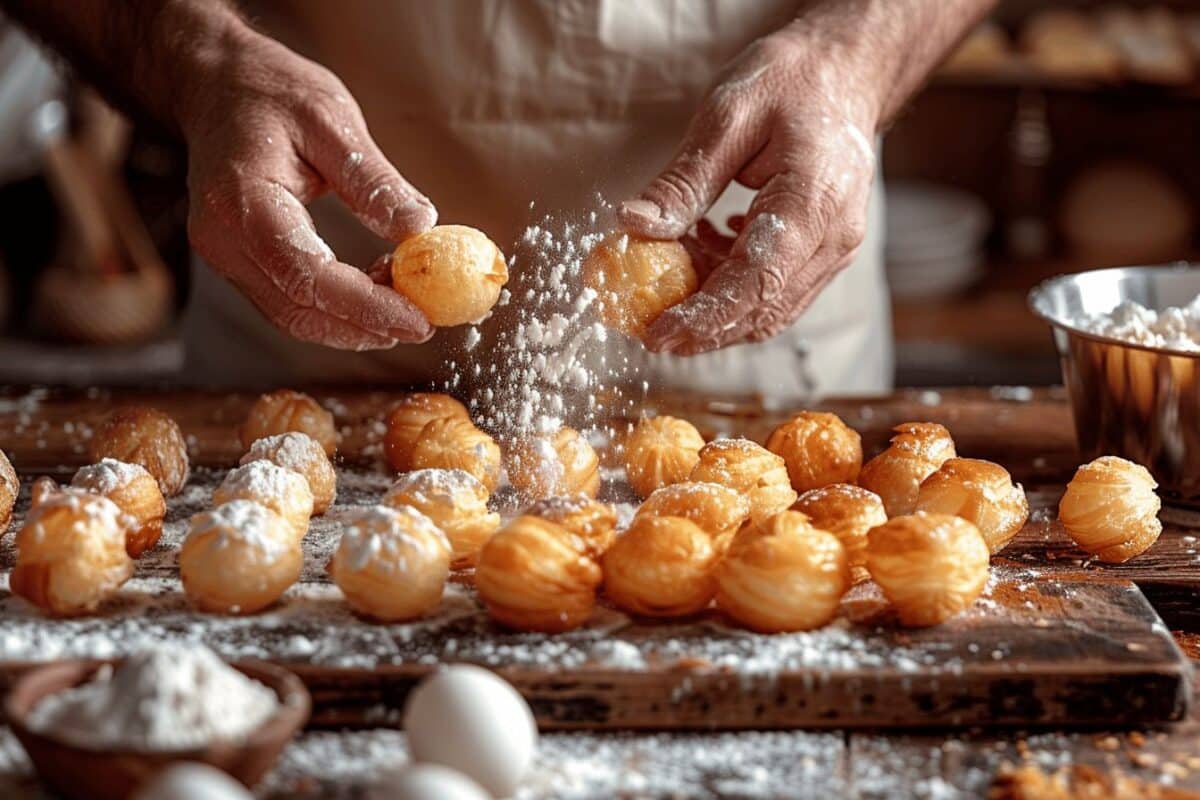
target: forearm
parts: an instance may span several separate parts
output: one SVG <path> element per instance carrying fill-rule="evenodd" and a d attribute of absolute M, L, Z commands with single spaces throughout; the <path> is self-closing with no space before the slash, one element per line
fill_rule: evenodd
<path fill-rule="evenodd" d="M 0 0 L 2 11 L 63 56 L 83 76 L 116 103 L 132 113 L 149 118 L 170 132 L 179 133 L 179 106 L 188 99 L 195 65 L 212 56 L 225 41 L 247 29 L 232 6 L 223 0 Z"/>
<path fill-rule="evenodd" d="M 828 50 L 832 71 L 852 71 L 862 83 L 865 102 L 870 103 L 879 128 L 885 126 L 920 87 L 928 75 L 958 43 L 964 35 L 995 6 L 995 0 L 809 0 L 787 30 L 804 42 L 820 42 Z"/>

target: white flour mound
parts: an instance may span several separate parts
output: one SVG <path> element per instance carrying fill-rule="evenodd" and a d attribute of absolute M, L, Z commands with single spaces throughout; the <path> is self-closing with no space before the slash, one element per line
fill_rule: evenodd
<path fill-rule="evenodd" d="M 1086 332 L 1146 346 L 1200 352 L 1200 295 L 1186 306 L 1167 308 L 1161 311 L 1155 311 L 1132 301 L 1123 302 L 1107 313 L 1080 316 L 1073 321 L 1074 326 Z"/>
<path fill-rule="evenodd" d="M 203 747 L 215 741 L 240 742 L 272 716 L 280 704 L 273 690 L 228 666 L 205 646 L 164 644 L 130 657 L 116 670 L 104 667 L 92 681 L 48 697 L 33 708 L 27 722 L 33 730 L 81 747 L 93 749 L 130 749 L 144 751 L 175 751 Z"/>

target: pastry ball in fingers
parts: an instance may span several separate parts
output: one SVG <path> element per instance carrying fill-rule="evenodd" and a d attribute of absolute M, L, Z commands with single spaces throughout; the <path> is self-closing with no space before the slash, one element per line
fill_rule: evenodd
<path fill-rule="evenodd" d="M 596 590 L 602 579 L 601 567 L 590 557 L 587 545 L 580 537 L 549 521 L 531 516 L 520 516 L 506 525 L 485 544 L 480 554 L 475 576 L 477 591 L 493 619 L 506 626 L 519 630 L 555 633 L 577 628 L 588 620 L 594 610 Z"/>
<path fill-rule="evenodd" d="M 669 416 L 642 418 L 626 438 L 624 445 L 624 460 L 629 484 L 640 497 L 647 497 L 657 489 L 686 480 L 699 459 L 699 453 L 705 443 L 699 431 L 688 421 Z"/>
<path fill-rule="evenodd" d="M 617 514 L 613 506 L 585 495 L 545 497 L 526 509 L 525 514 L 555 523 L 577 536 L 582 540 L 589 555 L 594 558 L 601 556 L 608 548 L 616 537 Z"/>
<path fill-rule="evenodd" d="M 133 574 L 134 564 L 126 549 L 129 520 L 114 503 L 102 496 L 79 489 L 68 488 L 44 493 L 30 510 L 16 536 L 16 563 L 10 575 L 10 590 L 54 616 L 77 616 L 92 612 Z"/>
<path fill-rule="evenodd" d="M 404 396 L 390 411 L 385 419 L 384 452 L 389 463 L 396 471 L 405 472 L 413 469 L 412 452 L 418 438 L 426 425 L 436 419 L 455 417 L 466 420 L 470 419 L 467 408 L 457 400 L 448 395 L 436 393 L 413 393 Z"/>
<path fill-rule="evenodd" d="M 438 327 L 456 326 L 481 321 L 498 301 L 502 289 L 508 279 L 508 272 L 504 257 L 499 248 L 481 231 L 463 225 L 441 225 L 407 239 L 395 249 L 392 259 L 392 286 L 422 311 L 430 323 Z"/>
<path fill-rule="evenodd" d="M 1084 550 L 1109 563 L 1122 563 L 1142 553 L 1156 542 L 1163 528 L 1158 516 L 1162 502 L 1155 492 L 1157 484 L 1146 468 L 1127 460 L 1113 456 L 1104 456 L 1078 468 L 1059 504 L 1059 518 L 1070 537 Z"/>
<path fill-rule="evenodd" d="M 156 544 L 160 538 L 166 511 L 166 503 L 157 481 L 142 466 L 104 458 L 100 463 L 83 467 L 76 472 L 71 482 L 72 487 L 105 497 L 116 505 L 130 520 L 126 544 L 128 555 L 135 559 Z"/>
<path fill-rule="evenodd" d="M 450 544 L 440 529 L 428 518 L 413 508 L 379 505 L 358 511 L 347 521 L 336 551 L 329 565 L 329 572 L 353 609 L 362 615 L 384 622 L 404 621 L 420 618 L 439 605 L 449 573 L 451 553 Z"/>
<path fill-rule="evenodd" d="M 835 483 L 853 483 L 857 481 L 863 458 L 860 435 L 833 413 L 812 411 L 800 411 L 773 431 L 767 442 L 767 449 L 784 459 L 793 488 L 801 493 Z"/>
<path fill-rule="evenodd" d="M 489 493 L 494 491 L 499 482 L 501 470 L 501 451 L 494 439 L 465 418 L 449 417 L 430 421 L 423 429 L 414 446 L 411 462 L 413 470 L 430 469 L 458 469 L 468 472 L 484 485 Z"/>
<path fill-rule="evenodd" d="M 0 449 L 0 537 L 6 532 L 12 520 L 13 512 L 20 488 L 19 480 L 14 468 L 4 452 Z"/>
<path fill-rule="evenodd" d="M 313 498 L 313 515 L 323 515 L 335 502 L 337 494 L 337 477 L 333 466 L 320 444 L 306 434 L 291 432 L 256 440 L 240 461 L 243 466 L 256 461 L 265 460 L 301 475 L 307 482 Z"/>
<path fill-rule="evenodd" d="M 129 407 L 115 410 L 95 431 L 89 445 L 89 457 L 95 463 L 107 458 L 142 466 L 156 479 L 163 494 L 168 497 L 177 495 L 185 487 L 189 473 L 189 464 L 186 442 L 178 425 L 167 415 L 155 409 L 143 407 Z"/>
<path fill-rule="evenodd" d="M 308 394 L 290 390 L 280 390 L 260 396 L 250 410 L 240 430 L 240 437 L 243 448 L 248 448 L 258 439 L 290 432 L 305 433 L 318 442 L 330 458 L 336 453 L 339 437 L 333 415 Z"/>
<path fill-rule="evenodd" d="M 220 506 L 235 500 L 249 500 L 257 503 L 280 515 L 293 530 L 297 543 L 302 541 L 308 530 L 314 507 L 314 499 L 308 481 L 299 473 L 266 460 L 256 460 L 238 467 L 228 473 L 213 494 L 212 501 L 214 506 Z"/>
<path fill-rule="evenodd" d="M 847 484 L 833 484 L 803 493 L 791 508 L 806 515 L 814 527 L 831 533 L 839 539 L 846 551 L 847 560 L 852 570 L 865 569 L 866 559 L 867 537 L 871 529 L 886 522 L 888 518 L 881 499 L 873 493 L 858 486 Z"/>
<path fill-rule="evenodd" d="M 1023 488 L 1018 484 L 1014 484 L 1007 470 L 995 463 L 976 459 L 954 458 L 948 460 L 936 471 L 923 481 L 919 489 L 916 510 L 958 516 L 975 524 L 984 538 L 992 554 L 998 553 L 1012 540 L 1025 524 L 1029 515 L 1029 504 Z"/>
<path fill-rule="evenodd" d="M 179 554 L 180 575 L 187 598 L 198 610 L 220 614 L 253 614 L 274 604 L 299 578 L 303 562 L 303 554 L 292 527 L 283 517 L 254 501 L 238 499 L 191 517 L 188 532 Z"/>
<path fill-rule="evenodd" d="M 470 473 L 460 469 L 422 469 L 400 475 L 382 498 L 382 504 L 396 508 L 408 507 L 419 511 L 432 521 L 446 536 L 452 549 L 452 565 L 455 569 L 473 566 L 483 545 L 500 526 L 500 515 L 488 509 L 490 495 L 486 487 Z"/>
<path fill-rule="evenodd" d="M 689 476 L 688 481 L 716 483 L 744 494 L 750 504 L 750 517 L 757 522 L 789 508 L 798 495 L 791 486 L 784 460 L 752 441 L 745 439 L 722 439 L 708 443 L 700 452 L 698 463 Z"/>
<path fill-rule="evenodd" d="M 651 617 L 681 617 L 697 613 L 709 605 L 716 590 L 715 571 L 720 555 L 711 537 L 697 525 L 681 517 L 642 516 L 635 519 L 627 531 L 618 537 L 602 558 L 605 594 L 616 606 L 635 614 Z"/>
<path fill-rule="evenodd" d="M 564 426 L 554 433 L 522 439 L 515 442 L 506 454 L 505 465 L 510 484 L 525 498 L 532 500 L 555 496 L 581 494 L 595 498 L 600 486 L 599 459 L 594 449 L 578 431 Z"/>
<path fill-rule="evenodd" d="M 911 422 L 897 426 L 888 448 L 864 465 L 859 476 L 859 485 L 877 494 L 882 500 L 889 517 L 911 514 L 915 510 L 920 484 L 949 459 L 956 457 L 955 446 L 948 430 L 938 423 Z"/>
<path fill-rule="evenodd" d="M 636 338 L 641 338 L 647 329 L 664 311 L 688 298 L 698 290 L 700 281 L 689 254 L 680 242 L 643 239 L 623 233 L 617 233 L 608 237 L 594 248 L 585 261 L 583 268 L 584 283 L 597 293 L 601 318 L 607 326 Z"/>
<path fill-rule="evenodd" d="M 989 576 L 989 552 L 986 542 L 974 524 L 958 516 L 918 513 L 893 518 L 869 533 L 866 567 L 896 612 L 902 624 L 912 627 L 925 627 L 941 623 L 971 606 L 983 591 Z"/>
<path fill-rule="evenodd" d="M 846 551 L 835 535 L 813 527 L 804 513 L 785 511 L 757 524 L 748 525 L 738 533 L 717 569 L 717 605 L 738 623 L 756 631 L 766 633 L 810 630 L 828 624 L 836 614 L 842 597 L 850 586 L 850 574 Z"/>
<path fill-rule="evenodd" d="M 723 552 L 741 526 L 750 517 L 750 503 L 746 496 L 734 490 L 718 484 L 692 481 L 685 481 L 654 491 L 638 508 L 635 516 L 682 517 L 694 523 L 711 536 L 719 552 Z"/>

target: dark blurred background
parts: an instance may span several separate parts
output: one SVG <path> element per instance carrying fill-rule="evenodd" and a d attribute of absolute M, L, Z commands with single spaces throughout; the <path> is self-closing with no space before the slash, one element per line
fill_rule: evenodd
<path fill-rule="evenodd" d="M 1025 294 L 1037 282 L 1058 273 L 1125 263 L 1156 263 L 1197 257 L 1196 218 L 1200 203 L 1200 10 L 1195 3 L 1109 3 L 1008 0 L 962 46 L 886 135 L 884 157 L 888 210 L 888 271 L 894 297 L 898 385 L 1056 383 L 1059 374 L 1048 332 L 1025 308 Z M 0 211 L 0 382 L 141 383 L 171 376 L 182 364 L 182 350 L 172 331 L 187 296 L 185 157 L 180 149 L 128 124 L 89 92 L 69 81 L 8 25 L 0 49 Z"/>

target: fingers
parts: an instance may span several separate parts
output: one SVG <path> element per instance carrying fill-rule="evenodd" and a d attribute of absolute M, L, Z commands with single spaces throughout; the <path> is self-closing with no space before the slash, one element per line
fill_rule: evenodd
<path fill-rule="evenodd" d="M 366 271 L 366 275 L 375 283 L 384 286 L 390 287 L 393 285 L 392 272 L 392 253 L 384 253 L 377 257 L 371 265 Z"/>
<path fill-rule="evenodd" d="M 374 142 L 356 105 L 349 101 L 338 104 L 334 111 L 319 116 L 300 138 L 302 156 L 327 182 L 367 228 L 379 236 L 398 243 L 433 226 L 437 220 L 437 212 L 432 202 L 402 177 Z"/>
<path fill-rule="evenodd" d="M 650 238 L 669 239 L 680 238 L 699 220 L 746 163 L 761 149 L 766 139 L 766 125 L 760 107 L 751 93 L 727 91 L 720 87 L 713 91 L 691 123 L 680 146 L 670 164 L 635 198 L 624 202 L 618 212 L 619 221 L 629 232 Z"/>

